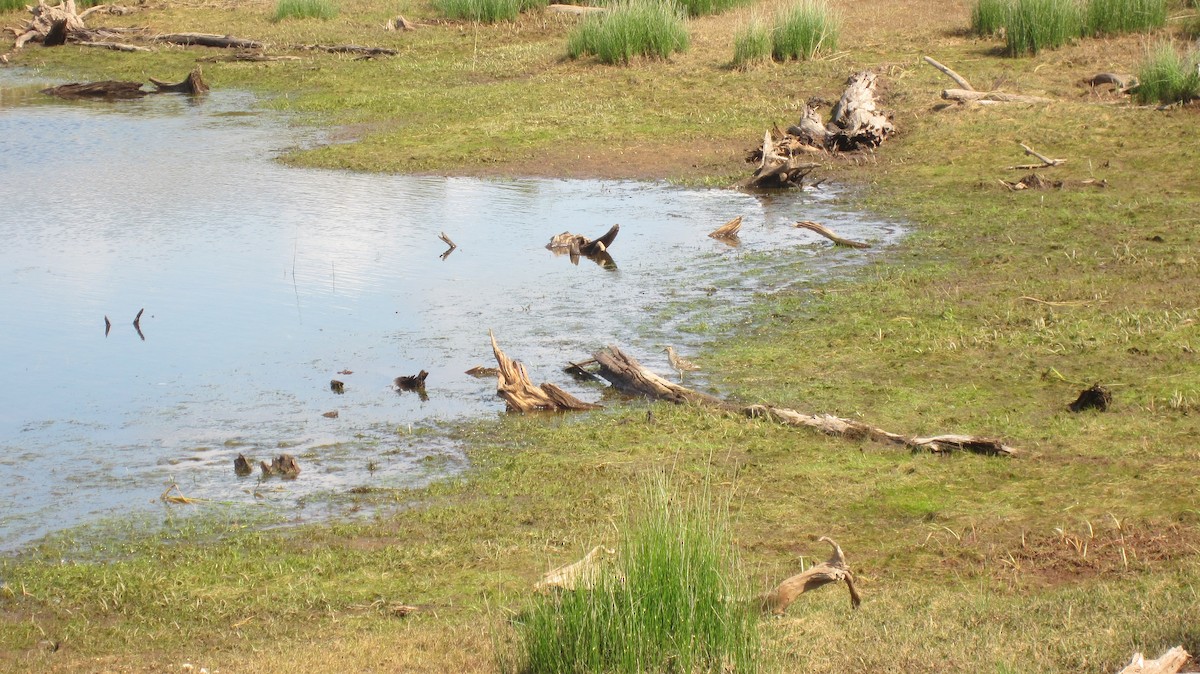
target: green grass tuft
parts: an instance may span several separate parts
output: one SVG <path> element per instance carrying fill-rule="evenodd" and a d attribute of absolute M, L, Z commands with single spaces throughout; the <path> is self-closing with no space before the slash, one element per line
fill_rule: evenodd
<path fill-rule="evenodd" d="M 746 4 L 750 0 L 676 0 L 687 15 L 692 17 L 719 14 L 738 6 Z"/>
<path fill-rule="evenodd" d="M 272 20 L 277 21 L 292 18 L 302 19 L 309 18 L 330 19 L 335 17 L 338 13 L 338 7 L 330 0 L 278 0 Z"/>
<path fill-rule="evenodd" d="M 538 600 L 517 624 L 521 671 L 530 673 L 679 671 L 684 672 L 755 672 L 759 654 L 758 616 L 731 545 L 727 512 L 704 498 L 686 502 L 672 493 L 664 478 L 650 483 L 643 493 L 642 511 L 626 519 L 621 529 L 617 564 L 601 572 L 593 590 L 574 590 Z"/>
<path fill-rule="evenodd" d="M 655 0 L 621 0 L 611 6 L 607 12 L 589 17 L 580 24 L 568 37 L 567 51 L 570 58 L 576 59 L 586 55 L 594 55 L 604 63 L 627 63 L 636 56 L 646 56 L 666 59 L 674 52 L 686 50 L 689 45 L 689 37 L 683 12 L 673 1 L 660 2 Z"/>
<path fill-rule="evenodd" d="M 1086 11 L 1086 32 L 1091 35 L 1113 35 L 1136 32 L 1146 32 L 1164 27 L 1167 17 L 1166 0 L 1088 0 Z"/>
<path fill-rule="evenodd" d="M 1006 16 L 1009 10 L 1009 0 L 977 0 L 971 12 L 971 33 L 981 37 L 992 37 L 1000 34 L 1004 27 Z"/>
<path fill-rule="evenodd" d="M 738 30 L 734 37 L 734 51 L 732 63 L 735 68 L 744 69 L 754 64 L 770 60 L 772 51 L 771 32 L 761 21 L 755 18 L 748 24 Z"/>
<path fill-rule="evenodd" d="M 809 60 L 821 52 L 828 52 L 836 49 L 839 29 L 837 19 L 827 5 L 817 0 L 803 0 L 782 12 L 777 18 L 772 33 L 772 55 L 777 60 L 800 59 Z"/>
<path fill-rule="evenodd" d="M 1043 50 L 1061 47 L 1082 34 L 1083 24 L 1083 11 L 1074 0 L 1015 0 L 1011 6 L 1005 23 L 1006 51 L 1011 56 L 1035 54 Z"/>
<path fill-rule="evenodd" d="M 502 21 L 512 21 L 523 11 L 544 7 L 548 4 L 548 0 L 433 0 L 433 6 L 446 17 L 456 19 L 462 19 L 487 23 L 494 23 Z"/>
<path fill-rule="evenodd" d="M 1185 56 L 1181 54 L 1172 43 L 1162 43 L 1151 49 L 1137 71 L 1139 84 L 1135 91 L 1136 97 L 1144 103 L 1154 103 L 1169 104 L 1179 102 L 1187 102 L 1200 97 L 1200 52 L 1193 50 Z"/>

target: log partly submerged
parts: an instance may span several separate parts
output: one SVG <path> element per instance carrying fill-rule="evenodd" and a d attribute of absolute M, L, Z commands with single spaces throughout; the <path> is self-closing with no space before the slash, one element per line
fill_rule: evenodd
<path fill-rule="evenodd" d="M 192 94 L 199 94 L 208 91 L 209 87 L 203 78 L 201 69 L 198 65 L 189 74 L 186 78 L 177 83 L 170 83 L 153 78 L 149 78 L 151 83 L 155 88 L 155 93 L 165 93 L 170 92 Z"/>
<path fill-rule="evenodd" d="M 715 239 L 731 241 L 736 241 L 742 224 L 743 216 L 737 216 L 707 235 Z"/>
<path fill-rule="evenodd" d="M 645 368 L 638 361 L 615 346 L 609 346 L 592 355 L 600 367 L 598 374 L 621 392 L 669 401 L 678 404 L 693 404 L 756 418 L 768 419 L 785 425 L 810 428 L 826 434 L 855 440 L 867 439 L 886 444 L 901 446 L 914 451 L 941 453 L 963 450 L 987 455 L 1010 456 L 1017 454 L 1017 450 L 998 440 L 983 437 L 954 434 L 920 437 L 908 436 L 889 432 L 862 422 L 826 414 L 806 414 L 791 409 L 767 405 L 742 405 L 728 402 L 669 381 Z"/>
<path fill-rule="evenodd" d="M 575 255 L 589 256 L 607 252 L 616 238 L 620 228 L 619 224 L 614 224 L 604 235 L 595 239 L 590 239 L 584 236 L 566 232 L 554 236 L 545 248 L 557 252 L 565 252 Z"/>
<path fill-rule="evenodd" d="M 139 82 L 115 81 L 106 81 L 83 83 L 70 83 L 42 90 L 42 93 L 70 99 L 82 98 L 125 99 L 137 98 L 151 94 L 173 92 L 177 93 L 198 94 L 209 90 L 198 66 L 182 82 L 172 83 L 150 78 L 153 89 L 145 89 L 143 84 Z"/>
<path fill-rule="evenodd" d="M 499 347 L 493 334 L 489 331 L 493 352 L 498 364 L 497 394 L 504 399 L 509 410 L 520 412 L 547 411 L 582 411 L 602 408 L 602 406 L 581 401 L 555 385 L 546 382 L 537 387 L 531 382 L 525 367 L 520 363 L 509 358 Z"/>
<path fill-rule="evenodd" d="M 844 238 L 836 234 L 821 224 L 811 221 L 798 221 L 794 226 L 798 228 L 803 228 L 817 233 L 832 241 L 835 245 L 862 249 L 870 247 L 870 244 Z"/>

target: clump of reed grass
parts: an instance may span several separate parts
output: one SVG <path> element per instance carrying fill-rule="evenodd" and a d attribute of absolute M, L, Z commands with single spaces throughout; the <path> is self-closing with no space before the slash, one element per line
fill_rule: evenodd
<path fill-rule="evenodd" d="M 718 14 L 724 12 L 732 8 L 746 4 L 751 0 L 676 0 L 687 15 L 691 17 Z"/>
<path fill-rule="evenodd" d="M 744 69 L 754 64 L 770 60 L 772 52 L 771 32 L 763 22 L 756 17 L 747 24 L 737 30 L 734 37 L 734 51 L 732 63 L 735 68 Z"/>
<path fill-rule="evenodd" d="M 548 0 L 433 0 L 432 6 L 448 18 L 460 19 L 486 23 L 494 23 L 502 21 L 512 21 L 523 11 L 544 7 L 548 4 Z"/>
<path fill-rule="evenodd" d="M 1167 14 L 1166 0 L 1088 0 L 1086 11 L 1086 32 L 1092 35 L 1114 35 L 1135 32 L 1145 32 L 1160 28 L 1166 24 Z"/>
<path fill-rule="evenodd" d="M 569 672 L 752 672 L 756 670 L 759 643 L 756 604 L 736 598 L 749 596 L 729 537 L 727 513 L 704 498 L 686 502 L 673 495 L 663 479 L 647 485 L 638 511 L 621 525 L 618 559 L 613 568 L 601 571 L 591 590 L 578 589 L 539 599 L 517 622 L 518 670 L 529 674 Z"/>
<path fill-rule="evenodd" d="M 309 18 L 330 19 L 338 15 L 338 7 L 330 0 L 278 0 L 272 20 L 277 21 L 290 18 L 304 19 Z"/>
<path fill-rule="evenodd" d="M 825 3 L 819 0 L 802 0 L 777 16 L 772 32 L 772 55 L 776 60 L 801 59 L 806 60 L 811 59 L 819 53 L 836 50 L 839 30 L 837 18 Z"/>
<path fill-rule="evenodd" d="M 683 10 L 672 0 L 617 0 L 606 12 L 587 17 L 568 37 L 567 50 L 570 58 L 574 59 L 593 54 L 604 63 L 627 63 L 636 56 L 667 58 L 674 52 L 686 50 L 690 43 Z"/>
<path fill-rule="evenodd" d="M 999 35 L 1004 27 L 1009 7 L 1009 0 L 977 0 L 971 11 L 971 33 L 981 37 L 993 37 Z"/>
<path fill-rule="evenodd" d="M 1194 49 L 1185 55 L 1180 53 L 1172 43 L 1164 42 L 1149 50 L 1147 56 L 1140 65 L 1137 72 L 1139 83 L 1134 92 L 1137 99 L 1144 103 L 1155 103 L 1168 104 L 1191 101 L 1200 97 L 1200 52 Z"/>
<path fill-rule="evenodd" d="M 1011 56 L 1037 53 L 1045 49 L 1058 48 L 1081 36 L 1083 27 L 1083 13 L 1081 7 L 1073 0 L 1014 0 L 1007 14 L 1005 23 L 1006 51 Z"/>

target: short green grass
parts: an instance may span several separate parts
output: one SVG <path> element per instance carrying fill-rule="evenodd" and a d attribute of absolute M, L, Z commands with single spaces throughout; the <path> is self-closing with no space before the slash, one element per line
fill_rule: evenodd
<path fill-rule="evenodd" d="M 487 23 L 493 23 L 501 21 L 513 21 L 521 12 L 544 7 L 548 4 L 548 0 L 432 0 L 433 6 L 446 17 L 454 19 L 462 19 Z"/>
<path fill-rule="evenodd" d="M 991 37 L 1001 35 L 1009 8 L 1010 0 L 976 0 L 971 10 L 971 33 L 981 37 Z"/>
<path fill-rule="evenodd" d="M 771 34 L 773 59 L 783 61 L 793 59 L 809 60 L 822 53 L 827 53 L 837 49 L 839 30 L 839 21 L 831 8 L 819 0 L 801 0 L 780 12 L 777 16 Z"/>
<path fill-rule="evenodd" d="M 688 16 L 702 16 L 720 14 L 739 6 L 749 4 L 750 0 L 676 0 Z"/>
<path fill-rule="evenodd" d="M 1150 49 L 1138 68 L 1137 75 L 1139 83 L 1134 92 L 1136 97 L 1144 103 L 1158 103 L 1162 104 L 1185 103 L 1200 97 L 1200 51 L 1194 48 L 1183 54 L 1175 45 L 1166 41 Z"/>
<path fill-rule="evenodd" d="M 1115 35 L 1136 32 L 1148 32 L 1164 27 L 1167 19 L 1167 0 L 1088 0 L 1085 12 L 1085 30 L 1090 35 Z"/>
<path fill-rule="evenodd" d="M 609 6 L 606 12 L 588 17 L 568 36 L 567 53 L 572 60 L 594 54 L 602 63 L 615 64 L 628 63 L 636 57 L 668 58 L 674 53 L 686 50 L 690 42 L 685 19 L 681 10 L 674 0 L 621 0 Z"/>
<path fill-rule="evenodd" d="M 278 21 L 289 19 L 307 19 L 312 18 L 328 20 L 334 18 L 338 13 L 337 5 L 331 0 L 278 0 L 272 19 Z"/>

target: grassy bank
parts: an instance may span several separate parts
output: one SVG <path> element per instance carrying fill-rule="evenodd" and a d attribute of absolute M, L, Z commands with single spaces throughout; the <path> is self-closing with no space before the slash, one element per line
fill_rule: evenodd
<path fill-rule="evenodd" d="M 789 124 L 810 95 L 835 100 L 846 76 L 858 67 L 878 68 L 900 134 L 873 154 L 831 163 L 824 174 L 854 185 L 853 204 L 909 219 L 915 231 L 900 248 L 882 252 L 853 277 L 760 298 L 752 314 L 699 358 L 729 396 L 861 419 L 906 434 L 958 432 L 1003 436 L 1024 452 L 1016 459 L 915 455 L 871 442 L 851 442 L 691 408 L 636 404 L 572 417 L 516 417 L 461 432 L 475 467 L 466 475 L 420 492 L 388 495 L 405 509 L 365 522 L 269 531 L 216 514 L 151 536 L 128 535 L 87 556 L 68 540 L 0 563 L 0 671 L 177 671 L 184 661 L 224 672 L 290 671 L 300 661 L 314 671 L 495 671 L 496 649 L 513 639 L 508 620 L 542 572 L 615 540 L 613 522 L 646 472 L 667 471 L 677 486 L 714 487 L 728 504 L 732 542 L 759 591 L 828 553 L 811 535 L 837 538 L 857 574 L 864 605 L 852 612 L 843 589 L 831 587 L 800 598 L 784 618 L 761 622 L 763 671 L 1116 671 L 1136 649 L 1156 654 L 1175 644 L 1200 652 L 1200 502 L 1195 487 L 1200 446 L 1200 302 L 1197 298 L 1200 153 L 1193 140 L 1198 111 L 1113 104 L 1078 83 L 1098 71 L 1133 72 L 1146 51 L 1143 37 L 1090 39 L 1027 58 L 1003 57 L 1001 41 L 966 39 L 970 8 L 929 1 L 831 3 L 841 20 L 837 57 L 730 69 L 738 20 L 776 13 L 770 2 L 691 21 L 689 51 L 620 67 L 566 59 L 566 38 L 577 19 L 537 13 L 499 24 L 431 23 L 409 34 L 381 31 L 396 7 L 370 3 L 327 20 L 271 22 L 272 5 L 175 6 L 142 12 L 138 25 L 260 37 L 276 44 L 353 42 L 401 49 L 397 58 L 370 61 L 306 54 L 301 62 L 204 64 L 213 87 L 248 87 L 272 95 L 271 105 L 312 121 L 341 125 L 357 141 L 299 153 L 288 160 L 305 165 L 446 173 L 631 176 L 726 184 L 749 173 L 739 157 L 771 123 Z M 149 56 L 33 47 L 14 62 L 99 79 L 120 77 L 178 79 L 203 52 L 167 48 Z M 1052 97 L 1050 105 L 934 109 L 948 80 L 919 61 L 927 52 L 980 86 Z M 1010 191 L 998 182 L 1020 178 L 1020 141 L 1068 162 L 1045 176 L 1066 181 L 1063 189 Z M 1115 400 L 1109 412 L 1069 413 L 1065 405 L 1094 381 L 1111 386 Z M 418 2 L 403 11 L 409 19 L 432 22 L 435 10 Z"/>

